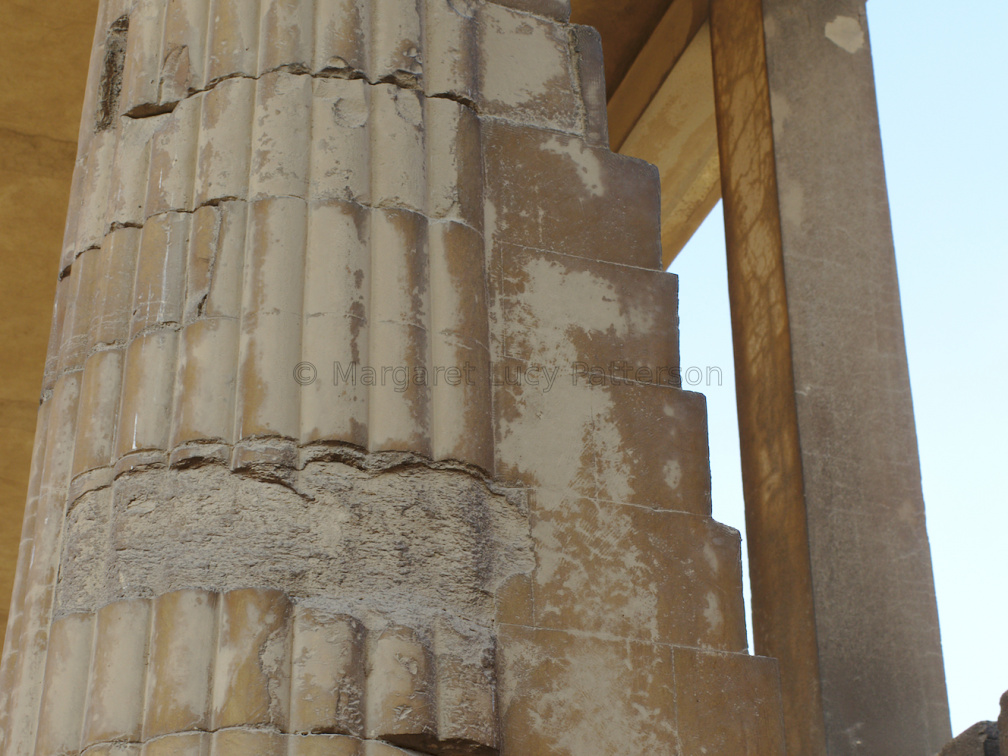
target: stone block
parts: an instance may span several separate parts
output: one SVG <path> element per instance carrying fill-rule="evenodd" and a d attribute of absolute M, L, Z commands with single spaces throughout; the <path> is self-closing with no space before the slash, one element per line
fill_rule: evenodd
<path fill-rule="evenodd" d="M 406 211 L 374 210 L 371 216 L 371 269 L 372 291 L 381 292 L 381 296 L 370 299 L 369 325 L 370 341 L 369 353 L 371 366 L 378 374 L 369 399 L 370 451 L 400 450 L 417 452 L 430 457 L 430 385 L 417 379 L 417 369 L 428 371 L 430 355 L 428 327 L 430 308 L 430 296 L 427 254 L 427 222 L 424 217 Z"/>
<path fill-rule="evenodd" d="M 785 752 L 777 662 L 771 659 L 740 654 L 716 653 L 677 647 L 674 652 L 675 679 L 679 740 L 683 754 L 706 753 L 715 756 L 735 756 L 741 753 L 750 753 L 756 756 L 782 756 Z"/>
<path fill-rule="evenodd" d="M 387 80 L 402 81 L 407 84 L 423 75 L 423 25 L 422 15 L 424 3 L 413 0 L 371 0 L 369 22 L 370 44 L 368 51 L 367 69 L 368 77 L 372 82 Z"/>
<path fill-rule="evenodd" d="M 290 71 L 306 72 L 311 70 L 314 48 L 313 24 L 314 20 L 314 3 L 300 0 L 261 0 L 260 10 L 258 75 L 283 67 Z"/>
<path fill-rule="evenodd" d="M 527 574 L 516 574 L 499 587 L 494 595 L 495 605 L 495 619 L 500 624 L 513 624 L 534 627 L 533 585 L 534 577 Z"/>
<path fill-rule="evenodd" d="M 56 380 L 60 374 L 59 365 L 60 349 L 63 338 L 63 330 L 66 324 L 68 310 L 72 310 L 72 292 L 78 282 L 66 276 L 58 280 L 56 287 L 56 299 L 54 307 L 43 377 L 42 393 L 51 392 Z"/>
<path fill-rule="evenodd" d="M 123 350 L 113 349 L 94 353 L 85 363 L 81 388 L 81 403 L 89 409 L 82 413 L 77 426 L 72 476 L 111 465 L 114 448 L 115 433 L 121 396 L 121 385 L 123 366 Z"/>
<path fill-rule="evenodd" d="M 592 396 L 598 491 L 598 498 L 657 509 L 689 512 L 709 516 L 711 511 L 711 486 L 705 396 L 665 386 L 628 384 L 594 386 Z"/>
<path fill-rule="evenodd" d="M 245 78 L 235 78 L 220 82 L 203 95 L 195 177 L 196 181 L 194 203 L 196 207 L 226 199 L 245 199 L 248 195 L 251 152 L 252 138 L 254 107 L 256 103 L 256 82 Z"/>
<path fill-rule="evenodd" d="M 184 99 L 190 92 L 202 89 L 205 83 L 205 68 L 208 8 L 209 0 L 168 0 L 165 13 L 164 34 L 161 47 L 161 61 L 159 103 L 171 103 Z"/>
<path fill-rule="evenodd" d="M 172 212 L 149 218 L 142 231 L 133 291 L 133 304 L 130 332 L 132 338 L 153 327 L 181 323 L 185 296 L 186 271 L 192 216 L 187 213 Z"/>
<path fill-rule="evenodd" d="M 130 13 L 120 101 L 122 112 L 140 116 L 157 107 L 159 100 L 160 66 L 160 53 L 163 34 L 166 3 L 159 0 L 138 0 Z"/>
<path fill-rule="evenodd" d="M 739 534 L 703 516 L 658 511 L 539 491 L 532 499 L 532 531 L 537 557 L 534 606 L 536 626 L 680 645 L 738 651 L 746 649 Z"/>
<path fill-rule="evenodd" d="M 300 358 L 311 366 L 309 373 L 299 377 L 301 442 L 339 441 L 366 448 L 368 442 L 368 388 L 362 381 L 361 368 L 370 364 L 368 317 L 371 292 L 371 257 L 368 247 L 370 232 L 370 210 L 359 205 L 329 200 L 314 202 L 310 207 L 305 267 L 304 316 Z"/>
<path fill-rule="evenodd" d="M 487 350 L 481 346 L 469 347 L 439 333 L 432 335 L 432 368 L 429 378 L 433 383 L 431 390 L 431 443 L 432 457 L 436 460 L 452 460 L 474 465 L 486 471 L 492 470 L 494 465 L 493 442 L 492 397 L 490 381 L 491 365 Z"/>
<path fill-rule="evenodd" d="M 435 678 L 438 750 L 448 754 L 493 756 L 498 753 L 498 732 L 495 704 L 495 675 L 493 654 L 488 652 L 476 659 L 466 658 L 474 640 L 446 624 L 436 627 L 434 641 L 436 663 Z"/>
<path fill-rule="evenodd" d="M 146 695 L 146 712 L 143 734 L 145 740 L 188 730 L 210 729 L 210 690 L 217 640 L 218 595 L 200 590 L 182 590 L 161 595 L 154 601 Z M 184 745 L 179 748 L 196 748 L 199 743 Z"/>
<path fill-rule="evenodd" d="M 288 756 L 361 756 L 364 747 L 362 741 L 343 735 L 312 735 L 308 736 L 288 736 Z"/>
<path fill-rule="evenodd" d="M 214 729 L 252 725 L 271 726 L 285 732 L 289 722 L 290 700 L 291 604 L 280 591 L 245 589 L 226 593 L 221 598 L 219 641 L 213 676 L 212 711 L 211 723 Z M 245 754 L 265 746 L 249 741 L 249 750 L 241 750 L 229 740 L 227 747 L 215 740 L 224 733 L 216 733 L 214 745 L 214 753 Z"/>
<path fill-rule="evenodd" d="M 120 228 L 112 231 L 103 241 L 101 299 L 95 311 L 98 321 L 93 340 L 93 345 L 125 344 L 128 339 L 133 306 L 133 290 L 142 232 L 136 228 Z"/>
<path fill-rule="evenodd" d="M 202 315 L 209 292 L 220 232 L 220 214 L 217 206 L 204 206 L 197 209 L 191 216 L 191 224 L 184 262 L 184 295 L 180 323 L 189 324 Z M 233 318 L 240 314 L 240 299 L 239 307 Z"/>
<path fill-rule="evenodd" d="M 389 83 L 370 87 L 370 110 L 367 127 L 371 137 L 370 162 L 371 178 L 371 202 L 377 207 L 400 208 L 419 213 L 425 213 L 427 183 L 424 105 L 423 95 L 419 91 L 401 88 Z"/>
<path fill-rule="evenodd" d="M 84 199 L 82 195 L 86 176 L 87 152 L 83 156 L 79 156 L 75 162 L 71 183 L 67 214 L 64 225 L 64 231 L 60 253 L 59 270 L 62 274 L 72 262 L 77 250 L 77 232 Z"/>
<path fill-rule="evenodd" d="M 146 742 L 142 747 L 141 756 L 210 756 L 211 735 L 204 733 L 185 733 L 170 735 Z"/>
<path fill-rule="evenodd" d="M 287 737 L 277 732 L 236 729 L 215 732 L 211 737 L 211 756 L 288 756 Z"/>
<path fill-rule="evenodd" d="M 72 255 L 78 255 L 85 250 L 99 246 L 108 228 L 108 202 L 112 180 L 113 163 L 118 132 L 111 130 L 97 132 L 92 139 L 85 157 L 84 174 L 81 187 L 81 206 L 76 227 L 76 239 Z M 61 262 L 61 269 L 65 269 L 72 261 L 73 257 L 65 257 Z"/>
<path fill-rule="evenodd" d="M 607 96 L 601 36 L 597 30 L 589 26 L 576 25 L 572 27 L 573 42 L 579 83 L 585 111 L 585 138 L 589 143 L 600 147 L 609 148 Z"/>
<path fill-rule="evenodd" d="M 178 336 L 177 331 L 161 330 L 136 338 L 127 348 L 123 375 L 121 403 L 116 441 L 116 457 L 120 458 L 133 452 L 164 451 L 168 449 Z"/>
<path fill-rule="evenodd" d="M 88 685 L 94 628 L 94 615 L 71 615 L 54 622 L 48 636 L 48 650 L 41 708 L 38 718 L 38 734 L 35 753 L 42 754 L 78 753 L 81 747 L 81 732 Z"/>
<path fill-rule="evenodd" d="M 676 277 L 655 272 L 500 243 L 495 250 L 500 282 L 497 291 L 501 309 L 504 356 L 560 369 L 566 375 L 590 384 L 589 375 L 600 371 L 618 381 L 651 382 L 678 385 L 678 290 Z"/>
<path fill-rule="evenodd" d="M 310 190 L 313 200 L 341 200 L 368 205 L 372 204 L 371 181 L 371 130 L 370 126 L 372 87 L 363 79 L 317 78 L 313 80 L 311 179 Z"/>
<path fill-rule="evenodd" d="M 565 132 L 577 132 L 582 130 L 581 104 L 571 85 L 574 74 L 567 28 L 550 19 L 529 15 L 488 2 L 479 11 L 479 46 L 482 58 L 479 71 L 480 111 L 489 115 L 520 122 L 534 123 L 539 126 Z"/>
<path fill-rule="evenodd" d="M 88 702 L 84 723 L 83 747 L 110 741 L 140 742 L 144 715 L 144 691 L 148 653 L 149 632 L 151 627 L 151 603 L 146 600 L 133 600 L 108 605 L 97 613 L 91 676 L 87 694 Z"/>
<path fill-rule="evenodd" d="M 496 420 L 496 467 L 498 476 L 555 491 L 574 492 L 581 496 L 643 506 L 651 509 L 680 511 L 710 515 L 710 476 L 707 455 L 705 404 L 701 395 L 661 386 L 628 384 L 595 386 L 557 367 L 505 360 L 494 365 L 493 383 Z"/>
<path fill-rule="evenodd" d="M 136 119 L 124 118 L 120 120 L 118 141 L 115 152 L 109 191 L 108 220 L 110 227 L 142 225 L 145 217 L 144 213 L 148 185 L 151 149 L 155 133 L 170 116 L 161 116 Z"/>
<path fill-rule="evenodd" d="M 239 324 L 237 320 L 226 318 L 205 318 L 189 325 L 181 332 L 178 349 L 177 371 L 174 377 L 174 396 L 171 427 L 170 449 L 192 442 L 234 443 L 234 414 L 239 334 Z"/>
<path fill-rule="evenodd" d="M 435 0 L 427 3 L 425 20 L 424 91 L 430 97 L 449 95 L 462 101 L 474 102 L 478 100 L 479 85 L 478 81 L 480 56 L 478 46 L 478 5 L 474 3 L 457 3 Z"/>
<path fill-rule="evenodd" d="M 676 736 L 676 698 L 671 647 L 633 641 L 611 641 L 573 633 L 503 625 L 499 634 L 499 701 L 502 732 L 502 756 L 549 753 L 558 756 L 582 756 L 586 754 L 647 754 L 651 756 L 676 756 L 680 753 L 702 753 L 701 749 L 679 751 Z"/>
<path fill-rule="evenodd" d="M 597 491 L 591 387 L 572 385 L 569 375 L 555 367 L 531 365 L 515 360 L 494 362 L 492 376 L 494 393 L 496 474 L 502 480 L 515 481 L 553 491 L 568 491 L 575 495 L 594 497 Z"/>
<path fill-rule="evenodd" d="M 60 362 L 62 370 L 76 370 L 82 367 L 88 351 L 93 315 L 101 296 L 102 272 L 100 268 L 101 253 L 99 249 L 90 249 L 75 260 L 70 277 L 76 281 L 77 285 L 73 301 L 72 318 L 68 322 L 69 327 L 64 331 Z"/>
<path fill-rule="evenodd" d="M 57 529 L 61 526 L 67 486 L 72 468 L 82 375 L 78 372 L 63 375 L 56 381 L 49 403 L 51 403 L 49 419 L 46 430 L 44 470 L 39 492 L 57 507 L 55 522 L 49 522 L 48 527 Z M 43 553 L 48 557 L 56 553 L 55 542 L 46 544 L 46 548 L 54 549 Z M 36 564 L 48 561 L 46 557 L 35 561 Z M 44 516 L 50 517 L 47 511 Z"/>
<path fill-rule="evenodd" d="M 471 109 L 458 103 L 442 99 L 428 98 L 425 104 L 425 120 L 427 159 L 426 214 L 432 218 L 458 221 L 479 230 L 483 228 L 483 169 L 481 143 L 481 127 L 479 119 Z"/>
<path fill-rule="evenodd" d="M 181 101 L 171 114 L 160 123 L 152 138 L 151 146 L 149 174 L 145 204 L 145 214 L 147 218 L 170 211 L 191 211 L 193 207 L 194 181 L 203 95 L 198 95 Z"/>
<path fill-rule="evenodd" d="M 303 200 L 285 197 L 255 202 L 249 209 L 249 217 L 237 386 L 237 439 L 255 436 L 279 436 L 293 439 L 299 436 L 299 394 L 293 371 L 301 359 L 301 330 L 303 295 L 303 265 L 306 237 L 307 209 Z"/>
<path fill-rule="evenodd" d="M 142 746 L 138 743 L 112 742 L 93 746 L 86 751 L 87 756 L 141 756 L 142 752 Z"/>
<path fill-rule="evenodd" d="M 348 616 L 334 616 L 298 606 L 294 611 L 293 627 L 291 708 L 290 731 L 294 733 L 339 733 L 360 737 L 364 736 L 365 672 L 365 633 L 359 622 Z M 345 748 L 345 740 L 332 741 L 338 751 Z"/>
<path fill-rule="evenodd" d="M 246 230 L 248 207 L 246 202 L 222 202 L 217 207 L 203 208 L 194 215 L 194 229 L 190 238 L 189 261 L 187 268 L 187 285 L 186 322 L 202 315 L 208 317 L 240 318 L 241 313 L 244 275 Z"/>
<path fill-rule="evenodd" d="M 251 201 L 275 197 L 293 197 L 306 199 L 310 172 L 312 109 L 312 81 L 310 77 L 274 72 L 262 76 L 256 83 L 256 94 L 252 128 L 252 147 L 248 196 Z"/>
<path fill-rule="evenodd" d="M 83 491 L 74 498 L 66 514 L 61 550 L 61 564 L 73 564 L 79 567 L 81 574 L 69 575 L 65 570 L 60 574 L 57 586 L 55 608 L 59 614 L 88 612 L 96 605 L 92 598 L 100 593 L 108 582 L 110 520 L 112 500 L 112 488 L 108 486 Z"/>
<path fill-rule="evenodd" d="M 431 289 L 431 331 L 463 346 L 488 348 L 489 342 L 483 242 L 482 235 L 472 228 L 458 223 L 430 223 L 428 239 L 429 273 Z"/>
<path fill-rule="evenodd" d="M 409 748 L 422 748 L 437 737 L 436 703 L 433 687 L 433 663 L 431 651 L 413 631 L 404 627 L 389 627 L 371 641 L 368 662 L 369 670 L 365 697 L 366 715 L 366 734 L 368 738 L 382 740 Z"/>
<path fill-rule="evenodd" d="M 363 21 L 361 17 L 365 12 L 356 0 L 317 0 L 315 12 L 315 44 L 312 71 L 317 72 L 344 72 L 363 71 L 368 68 L 367 57 L 367 36 L 360 32 Z"/>
<path fill-rule="evenodd" d="M 431 223 L 429 227 L 429 258 L 431 293 L 432 439 L 434 459 L 454 459 L 472 463 L 491 471 L 493 464 L 492 413 L 486 303 L 482 235 L 469 227 L 454 223 Z"/>
<path fill-rule="evenodd" d="M 483 122 L 484 161 L 486 173 L 488 230 L 494 240 L 576 256 L 652 269 L 660 268 L 660 189 L 657 168 L 646 163 L 612 153 L 606 148 L 594 147 L 578 137 L 500 122 Z"/>
<path fill-rule="evenodd" d="M 254 77 L 258 71 L 258 42 L 259 14 L 250 8 L 247 0 L 210 0 L 206 69 L 206 78 L 208 85 L 235 74 L 243 74 L 248 77 Z"/>

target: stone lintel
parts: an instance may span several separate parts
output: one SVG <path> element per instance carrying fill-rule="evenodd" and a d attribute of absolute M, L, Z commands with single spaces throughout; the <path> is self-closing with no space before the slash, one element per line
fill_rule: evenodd
<path fill-rule="evenodd" d="M 652 162 L 659 168 L 662 192 L 662 266 L 667 267 L 688 242 L 721 197 L 709 26 L 704 22 L 695 34 L 618 149 L 621 153 Z M 634 83 L 627 77 L 617 96 Z M 610 112 L 614 112 L 615 98 L 610 104 Z"/>

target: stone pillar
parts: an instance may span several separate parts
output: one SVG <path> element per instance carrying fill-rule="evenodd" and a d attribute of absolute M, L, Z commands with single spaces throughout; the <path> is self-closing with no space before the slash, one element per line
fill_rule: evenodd
<path fill-rule="evenodd" d="M 63 253 L 19 570 L 0 678 L 0 730 L 5 754 L 404 754 L 573 754 L 783 753 L 776 663 L 746 655 L 738 534 L 711 520 L 704 400 L 677 387 L 676 279 L 660 272 L 658 177 L 653 167 L 608 151 L 599 38 L 591 30 L 570 25 L 565 2 L 416 0 L 105 0 L 100 11 Z"/>
<path fill-rule="evenodd" d="M 949 738 L 949 720 L 935 601 L 864 6 L 858 0 L 795 3 L 778 0 L 712 0 L 711 13 L 715 81 L 751 574 L 756 651 L 780 659 L 789 753 L 802 754 L 933 754 Z"/>

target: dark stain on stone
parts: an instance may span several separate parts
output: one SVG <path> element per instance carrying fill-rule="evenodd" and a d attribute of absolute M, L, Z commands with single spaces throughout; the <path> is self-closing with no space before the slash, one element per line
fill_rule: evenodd
<path fill-rule="evenodd" d="M 96 123 L 96 132 L 104 131 L 112 126 L 116 117 L 121 89 L 126 50 L 129 21 L 128 15 L 123 15 L 113 22 L 106 37 L 104 58 L 99 87 L 99 99 Z"/>

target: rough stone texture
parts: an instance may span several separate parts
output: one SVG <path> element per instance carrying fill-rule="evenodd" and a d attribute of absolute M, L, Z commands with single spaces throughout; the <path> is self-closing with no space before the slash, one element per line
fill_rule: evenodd
<path fill-rule="evenodd" d="M 598 38 L 566 22 L 563 4 L 359 1 L 201 0 L 108 0 L 100 11 L 44 389 L 37 486 L 23 548 L 35 548 L 18 597 L 16 637 L 4 654 L 0 721 L 6 753 L 309 753 L 384 754 L 675 753 L 698 727 L 676 701 L 687 688 L 708 701 L 732 684 L 753 685 L 759 695 L 718 708 L 725 754 L 753 734 L 761 755 L 776 752 L 777 705 L 767 663 L 746 656 L 737 535 L 711 521 L 704 400 L 679 388 L 674 279 L 660 272 L 659 199 L 655 170 L 604 149 Z M 685 649 L 730 660 L 678 672 L 676 657 Z M 533 370 L 552 373 L 555 385 L 527 382 Z"/>
<path fill-rule="evenodd" d="M 733 322 L 756 650 L 780 659 L 789 752 L 805 754 L 933 753 L 949 739 L 949 719 L 882 159 L 863 2 L 797 4 L 775 0 L 713 0 L 710 11 Z M 829 31 L 839 14 L 856 33 L 837 42 Z"/>
<path fill-rule="evenodd" d="M 109 602 L 134 597 L 157 596 L 194 585 L 228 591 L 248 584 L 276 588 L 298 597 L 325 597 L 351 615 L 365 598 L 369 607 L 401 622 L 429 619 L 446 610 L 486 626 L 491 620 L 493 591 L 514 573 L 532 571 L 524 491 L 492 488 L 466 472 L 434 469 L 418 463 L 405 467 L 394 457 L 375 473 L 339 462 L 314 462 L 294 474 L 251 470 L 241 476 L 213 464 L 189 469 L 138 471 L 120 476 L 111 487 L 89 492 L 75 502 L 67 517 L 63 563 L 75 566 L 60 578 L 57 614 L 93 610 Z M 184 538 L 165 540 L 165 532 L 184 532 Z"/>
<path fill-rule="evenodd" d="M 1002 695 L 1000 702 L 1001 709 L 998 721 L 1000 754 L 1008 754 L 1008 692 Z"/>
<path fill-rule="evenodd" d="M 941 749 L 938 756 L 1001 756 L 998 724 L 993 722 L 980 722 L 964 731 Z"/>

